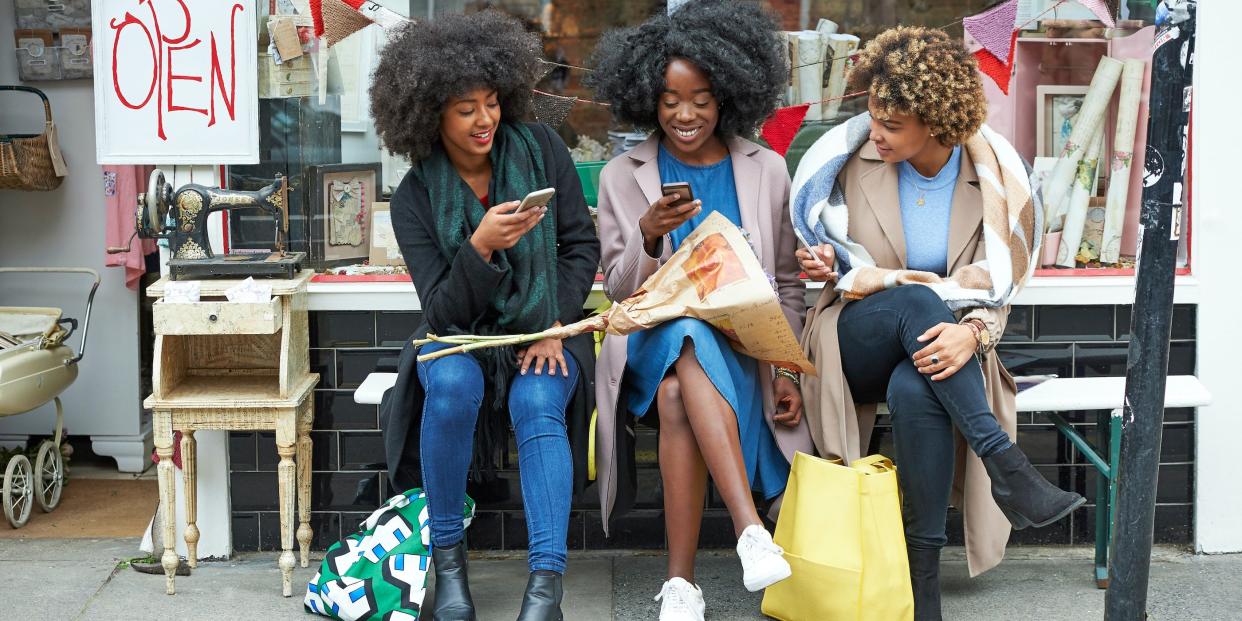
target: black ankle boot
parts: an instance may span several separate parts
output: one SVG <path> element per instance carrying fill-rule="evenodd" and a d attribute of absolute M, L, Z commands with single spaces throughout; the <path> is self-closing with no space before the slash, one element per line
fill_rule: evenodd
<path fill-rule="evenodd" d="M 1016 444 L 1006 449 L 982 459 L 991 481 L 991 490 L 993 497 L 1014 528 L 1019 530 L 1030 526 L 1042 527 L 1058 521 L 1086 502 L 1085 498 L 1076 493 L 1062 490 L 1045 479 L 1031 464 Z"/>
<path fill-rule="evenodd" d="M 468 585 L 467 566 L 467 556 L 464 542 L 460 542 L 453 546 L 445 548 L 433 547 L 432 554 L 435 583 L 434 608 L 431 615 L 435 621 L 476 621 L 475 612 Z"/>
<path fill-rule="evenodd" d="M 562 586 L 562 575 L 555 572 L 546 570 L 538 570 L 530 573 L 518 621 L 562 621 L 563 617 L 560 607 L 563 593 Z"/>
<path fill-rule="evenodd" d="M 914 603 L 914 621 L 942 621 L 939 577 L 939 571 L 940 549 L 924 549 L 908 548 L 908 555 Z"/>

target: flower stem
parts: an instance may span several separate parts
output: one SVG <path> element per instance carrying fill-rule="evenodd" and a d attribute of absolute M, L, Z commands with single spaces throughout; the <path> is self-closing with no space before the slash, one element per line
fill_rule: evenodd
<path fill-rule="evenodd" d="M 564 339 L 584 333 L 605 330 L 608 324 L 606 315 L 596 315 L 572 324 L 552 328 L 536 333 L 517 335 L 495 336 L 456 335 L 448 337 L 437 337 L 429 334 L 427 338 L 414 341 L 415 346 L 419 346 L 434 342 L 456 345 L 451 347 L 418 356 L 417 361 L 422 362 L 452 355 L 486 348 L 521 345 L 549 338 Z"/>

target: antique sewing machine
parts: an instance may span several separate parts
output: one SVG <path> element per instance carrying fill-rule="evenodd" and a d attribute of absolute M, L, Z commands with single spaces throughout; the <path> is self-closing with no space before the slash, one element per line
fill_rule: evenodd
<path fill-rule="evenodd" d="M 288 221 L 285 211 L 287 187 L 285 178 L 279 174 L 272 184 L 256 191 L 242 191 L 188 184 L 174 191 L 165 179 L 163 171 L 156 169 L 151 173 L 147 191 L 138 195 L 135 236 L 148 239 L 167 239 L 171 258 L 169 262 L 171 280 L 210 278 L 276 277 L 291 279 L 297 274 L 305 257 L 305 252 L 285 252 L 288 230 Z M 273 253 L 232 253 L 217 257 L 213 254 L 206 226 L 209 214 L 216 211 L 258 208 L 270 215 L 273 227 Z M 110 247 L 107 252 L 124 252 L 130 249 Z"/>

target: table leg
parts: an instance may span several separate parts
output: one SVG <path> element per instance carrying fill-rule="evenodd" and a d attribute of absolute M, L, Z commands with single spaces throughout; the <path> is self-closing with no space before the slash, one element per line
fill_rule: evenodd
<path fill-rule="evenodd" d="M 313 406 L 309 396 L 300 408 L 298 413 L 297 469 L 297 504 L 299 524 L 296 535 L 300 550 L 300 565 L 305 569 L 309 564 L 309 551 L 313 536 L 312 530 L 309 523 L 311 518 L 312 441 L 309 435 L 312 425 Z"/>
<path fill-rule="evenodd" d="M 1106 453 L 1100 457 L 1108 460 L 1109 468 L 1107 472 L 1097 470 L 1096 500 L 1095 567 L 1095 579 L 1098 588 L 1108 588 L 1108 560 L 1110 541 L 1111 514 L 1110 491 L 1115 474 L 1116 462 Z M 1111 435 L 1110 430 L 1109 415 L 1108 411 L 1098 411 L 1096 428 L 1097 436 L 1096 447 L 1101 451 L 1108 451 Z"/>
<path fill-rule="evenodd" d="M 185 503 L 186 521 L 185 538 L 187 550 L 187 562 L 191 568 L 197 568 L 197 544 L 200 538 L 200 532 L 196 524 L 197 491 L 196 464 L 196 441 L 193 430 L 182 430 L 181 452 L 183 479 L 185 491 Z"/>
<path fill-rule="evenodd" d="M 153 419 L 153 438 L 159 460 L 157 469 L 162 521 L 163 534 L 162 539 L 164 547 L 161 558 L 161 563 L 166 575 L 166 593 L 170 595 L 175 594 L 174 578 L 180 561 L 175 549 L 175 472 L 173 460 L 173 436 L 171 411 L 156 410 Z"/>
<path fill-rule="evenodd" d="M 282 573 L 282 595 L 289 598 L 292 594 L 292 576 L 296 561 L 292 551 L 294 536 L 293 527 L 296 479 L 294 458 L 296 453 L 296 409 L 291 409 L 280 417 L 277 423 L 276 437 L 277 451 L 280 458 L 278 469 L 279 500 L 281 539 L 282 551 L 278 560 L 278 565 Z"/>

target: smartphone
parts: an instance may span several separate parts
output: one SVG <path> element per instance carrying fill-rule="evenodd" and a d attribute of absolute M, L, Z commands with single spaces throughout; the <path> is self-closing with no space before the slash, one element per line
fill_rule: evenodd
<path fill-rule="evenodd" d="M 548 205 L 555 193 L 555 188 L 547 188 L 534 191 L 525 196 L 517 208 L 513 213 L 520 213 L 531 207 L 543 207 Z"/>
<path fill-rule="evenodd" d="M 662 195 L 667 196 L 676 193 L 679 197 L 676 201 L 670 204 L 670 207 L 678 207 L 695 200 L 689 182 L 670 182 L 661 185 Z"/>

